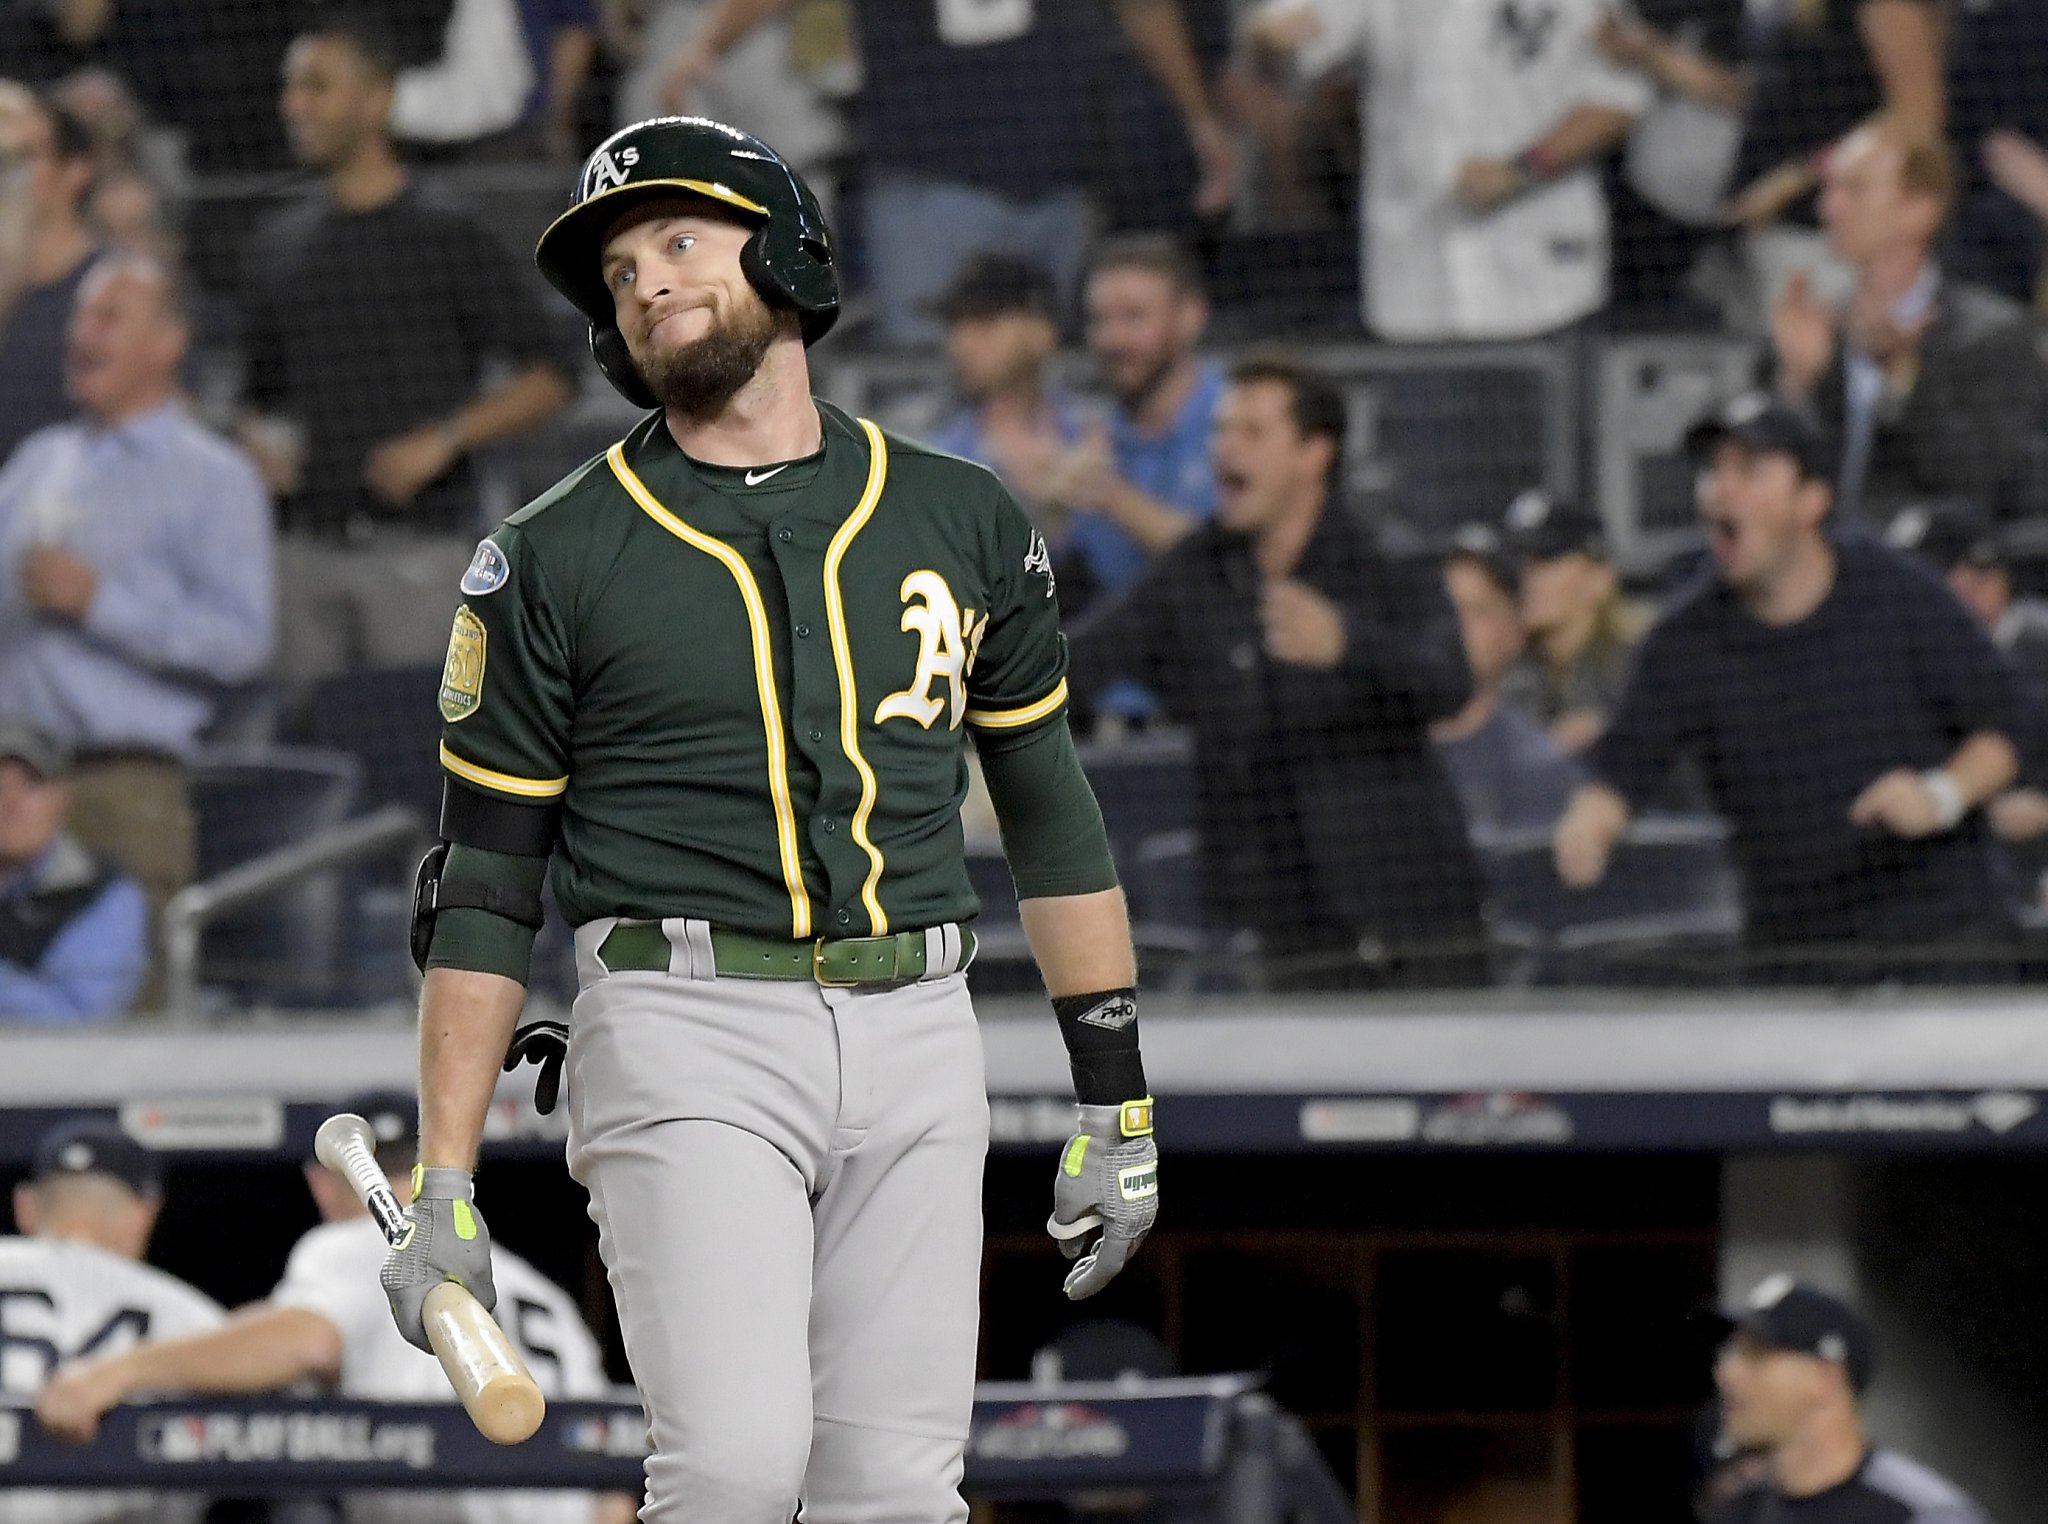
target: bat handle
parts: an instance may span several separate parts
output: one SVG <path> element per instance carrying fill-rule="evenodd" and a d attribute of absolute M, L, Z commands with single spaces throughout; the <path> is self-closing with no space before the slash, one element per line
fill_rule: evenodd
<path fill-rule="evenodd" d="M 378 1225 L 388 1243 L 396 1247 L 410 1229 L 407 1217 L 374 1157 L 370 1144 L 368 1123 L 347 1114 L 331 1118 L 322 1128 L 315 1148 L 321 1161 L 343 1175 Z"/>

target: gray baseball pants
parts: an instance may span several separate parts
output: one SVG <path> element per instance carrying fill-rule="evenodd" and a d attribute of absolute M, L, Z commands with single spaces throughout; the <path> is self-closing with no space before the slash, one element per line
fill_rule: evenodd
<path fill-rule="evenodd" d="M 866 990 L 712 976 L 703 922 L 664 922 L 676 951 L 670 973 L 607 972 L 594 951 L 613 922 L 578 929 L 580 983 L 567 1062 L 570 1172 L 587 1190 L 632 1369 L 651 1423 L 646 1524 L 788 1524 L 800 1505 L 804 1524 L 964 1524 L 968 1513 L 958 1491 L 972 1402 L 981 1252 L 981 1181 L 989 1127 L 982 1045 L 962 974 L 942 973 L 912 985 Z"/>

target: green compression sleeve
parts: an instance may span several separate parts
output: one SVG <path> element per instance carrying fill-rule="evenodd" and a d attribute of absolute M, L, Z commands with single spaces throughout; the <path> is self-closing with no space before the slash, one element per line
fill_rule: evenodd
<path fill-rule="evenodd" d="M 1067 723 L 1062 719 L 1017 736 L 978 732 L 976 742 L 1019 900 L 1088 894 L 1115 887 L 1118 880 L 1100 810 L 1076 754 Z"/>
<path fill-rule="evenodd" d="M 466 907 L 442 910 L 436 918 L 428 959 L 429 968 L 450 968 L 499 974 L 525 985 L 529 977 L 536 930 L 486 910 Z M 539 897 L 549 861 L 544 857 L 513 855 L 455 843 L 450 849 L 443 871 L 443 882 L 483 883 Z"/>

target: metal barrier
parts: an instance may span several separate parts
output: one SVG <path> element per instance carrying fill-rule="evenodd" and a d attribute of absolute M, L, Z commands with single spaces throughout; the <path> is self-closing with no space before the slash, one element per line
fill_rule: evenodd
<path fill-rule="evenodd" d="M 190 1025 L 201 1017 L 200 972 L 202 941 L 207 926 L 223 916 L 278 892 L 303 876 L 422 845 L 427 829 L 414 810 L 393 804 L 302 841 L 249 860 L 175 894 L 165 909 L 161 934 L 165 971 L 164 1009 L 173 1019 Z"/>

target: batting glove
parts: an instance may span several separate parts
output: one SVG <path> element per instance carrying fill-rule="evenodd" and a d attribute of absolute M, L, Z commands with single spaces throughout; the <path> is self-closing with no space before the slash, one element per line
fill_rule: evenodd
<path fill-rule="evenodd" d="M 1067 1258 L 1076 1262 L 1063 1283 L 1066 1296 L 1076 1301 L 1102 1290 L 1122 1269 L 1154 1226 L 1157 1212 L 1157 1150 L 1152 1135 L 1153 1101 L 1148 1097 L 1119 1106 L 1079 1105 L 1079 1129 L 1065 1145 L 1055 1182 L 1055 1206 L 1046 1228 Z"/>
<path fill-rule="evenodd" d="M 488 1312 L 495 1308 L 496 1294 L 492 1275 L 489 1234 L 473 1203 L 472 1174 L 457 1168 L 419 1168 L 414 1171 L 414 1199 L 406 1214 L 411 1225 L 385 1261 L 380 1278 L 400 1333 L 413 1345 L 431 1353 L 423 1319 L 423 1305 L 429 1291 L 451 1280 L 467 1289 Z"/>
<path fill-rule="evenodd" d="M 543 1115 L 551 1114 L 557 1104 L 569 1033 L 566 1024 L 553 1020 L 538 1020 L 522 1027 L 515 1033 L 502 1067 L 507 1074 L 526 1061 L 536 1064 L 539 1071 L 535 1079 L 534 1100 L 536 1111 Z"/>

